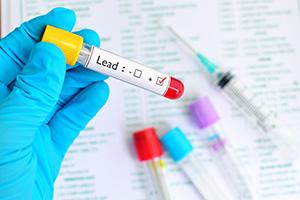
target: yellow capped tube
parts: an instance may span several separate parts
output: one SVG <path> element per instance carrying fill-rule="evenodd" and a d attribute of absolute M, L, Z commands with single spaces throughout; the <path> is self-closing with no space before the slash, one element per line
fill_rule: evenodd
<path fill-rule="evenodd" d="M 83 38 L 80 36 L 57 28 L 49 25 L 47 25 L 43 35 L 42 40 L 44 42 L 48 42 L 54 44 L 60 48 L 64 54 L 66 59 L 66 63 L 72 66 L 75 65 L 79 57 L 81 49 L 83 45 Z"/>
<path fill-rule="evenodd" d="M 78 63 L 89 69 L 115 78 L 139 87 L 170 99 L 177 99 L 181 97 L 184 91 L 184 84 L 179 80 L 138 63 L 122 57 L 106 50 L 85 44 L 82 37 L 67 31 L 48 25 L 47 25 L 42 38 L 42 41 L 51 43 L 59 47 L 65 55 L 66 63 L 72 66 Z"/>

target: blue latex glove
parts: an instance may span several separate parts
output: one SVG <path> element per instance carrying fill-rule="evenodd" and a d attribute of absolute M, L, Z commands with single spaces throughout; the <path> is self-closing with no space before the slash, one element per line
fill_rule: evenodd
<path fill-rule="evenodd" d="M 53 195 L 53 186 L 60 169 L 61 163 L 68 148 L 79 133 L 105 103 L 108 97 L 109 91 L 108 86 L 102 81 L 107 77 L 80 67 L 67 70 L 65 59 L 61 50 L 52 44 L 39 42 L 44 29 L 47 24 L 71 31 L 75 23 L 76 19 L 74 12 L 63 8 L 57 8 L 47 14 L 26 22 L 10 34 L 0 41 L 0 199 L 51 199 Z M 96 33 L 90 30 L 84 30 L 77 33 L 85 37 L 85 42 L 98 46 L 100 42 Z"/>

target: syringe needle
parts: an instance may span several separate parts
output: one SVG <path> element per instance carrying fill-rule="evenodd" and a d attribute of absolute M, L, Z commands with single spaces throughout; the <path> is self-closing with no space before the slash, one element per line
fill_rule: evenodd
<path fill-rule="evenodd" d="M 215 72 L 217 70 L 218 66 L 207 59 L 204 55 L 200 53 L 189 43 L 181 36 L 180 36 L 178 32 L 174 30 L 175 29 L 168 25 L 167 25 L 162 22 L 161 21 L 160 26 L 168 32 L 171 36 L 175 38 L 176 42 L 192 57 L 198 62 L 200 61 L 201 65 L 207 70 L 205 71 L 211 74 Z"/>

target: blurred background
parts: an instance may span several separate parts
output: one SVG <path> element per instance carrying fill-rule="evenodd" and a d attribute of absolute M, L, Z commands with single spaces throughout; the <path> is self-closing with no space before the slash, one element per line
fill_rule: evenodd
<path fill-rule="evenodd" d="M 227 139 L 232 145 L 245 177 L 250 181 L 258 200 L 300 200 L 300 167 L 298 159 L 293 162 L 282 160 L 278 155 L 270 153 L 273 146 L 269 139 L 261 137 L 257 130 L 248 123 L 237 109 L 227 101 L 205 78 L 197 63 L 176 45 L 173 39 L 159 27 L 158 23 L 161 19 L 178 31 L 188 42 L 215 62 L 232 70 L 251 87 L 252 92 L 260 96 L 275 110 L 280 114 L 280 118 L 298 138 L 300 126 L 300 29 L 299 7 L 298 0 L 134 0 L 1 0 L 1 36 L 3 37 L 26 20 L 48 12 L 52 8 L 60 6 L 75 9 L 77 16 L 77 23 L 75 29 L 90 28 L 98 32 L 101 38 L 101 47 L 182 79 L 186 89 L 183 98 L 177 101 L 169 101 L 114 79 L 109 79 L 111 94 L 108 102 L 75 142 L 66 157 L 55 187 L 55 199 L 60 200 L 74 199 L 117 200 L 121 199 L 140 200 L 147 199 L 147 180 L 143 168 L 137 160 L 133 148 L 131 135 L 134 131 L 147 127 L 154 126 L 160 135 L 173 127 L 179 126 L 186 132 L 196 149 L 199 158 L 227 193 L 228 189 L 211 159 L 199 135 L 199 131 L 189 117 L 188 105 L 202 95 L 210 96 L 220 115 Z M 166 154 L 165 156 L 168 180 L 175 200 L 187 199 L 192 200 L 201 198 L 193 185 Z"/>

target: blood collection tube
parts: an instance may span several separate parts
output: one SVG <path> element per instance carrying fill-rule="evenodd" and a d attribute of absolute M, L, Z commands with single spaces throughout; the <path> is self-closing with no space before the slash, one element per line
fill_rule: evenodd
<path fill-rule="evenodd" d="M 135 132 L 133 135 L 135 149 L 139 160 L 144 164 L 147 170 L 146 176 L 150 176 L 149 177 L 152 183 L 152 190 L 150 189 L 149 197 L 157 197 L 154 199 L 161 200 L 171 200 L 171 196 L 169 190 L 165 175 L 165 166 L 164 162 L 161 158 L 164 152 L 161 144 L 154 128 L 148 128 Z"/>
<path fill-rule="evenodd" d="M 61 49 L 65 55 L 67 64 L 74 65 L 78 63 L 87 68 L 106 75 L 139 87 L 170 99 L 177 99 L 181 97 L 184 91 L 184 84 L 179 80 L 138 63 L 122 57 L 106 50 L 83 43 L 83 38 L 80 36 L 55 27 L 47 25 L 41 41 L 53 43 Z"/>
<path fill-rule="evenodd" d="M 165 134 L 161 139 L 161 141 L 164 147 L 169 153 L 172 158 L 181 168 L 191 180 L 194 185 L 200 193 L 202 197 L 206 200 L 223 200 L 228 199 L 222 191 L 220 187 L 216 184 L 212 177 L 201 163 L 201 162 L 194 153 L 192 145 L 182 131 L 178 128 L 174 128 Z"/>
<path fill-rule="evenodd" d="M 248 200 L 253 199 L 249 184 L 244 177 L 241 172 L 241 170 L 235 157 L 229 145 L 225 139 L 221 135 L 223 132 L 220 122 L 220 118 L 210 100 L 207 96 L 205 96 L 200 98 L 196 101 L 190 105 L 190 111 L 198 127 L 201 129 L 203 134 L 205 134 L 206 140 L 208 146 L 213 160 L 219 169 L 224 179 L 227 183 L 232 192 L 235 199 L 240 200 Z"/>

